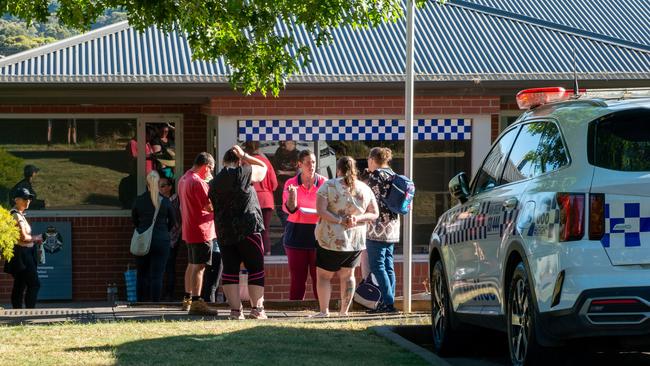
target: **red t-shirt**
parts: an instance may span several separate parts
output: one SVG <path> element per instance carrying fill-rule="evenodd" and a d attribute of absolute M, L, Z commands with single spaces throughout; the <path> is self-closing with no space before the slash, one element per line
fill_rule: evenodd
<path fill-rule="evenodd" d="M 178 183 L 178 192 L 180 201 L 182 217 L 182 238 L 187 244 L 200 243 L 213 240 L 216 237 L 213 212 L 204 209 L 211 203 L 208 196 L 209 185 L 194 172 L 189 169 L 181 178 Z"/>
<path fill-rule="evenodd" d="M 257 193 L 258 200 L 261 208 L 274 208 L 274 199 L 273 192 L 278 188 L 278 183 L 276 175 L 272 165 L 268 159 L 263 155 L 257 153 L 254 157 L 258 158 L 265 164 L 267 168 L 267 172 L 264 179 L 260 182 L 252 183 Z"/>

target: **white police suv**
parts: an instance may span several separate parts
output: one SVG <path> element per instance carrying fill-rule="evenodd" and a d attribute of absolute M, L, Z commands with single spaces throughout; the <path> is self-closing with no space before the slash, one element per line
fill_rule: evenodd
<path fill-rule="evenodd" d="M 562 88 L 539 88 L 521 91 L 516 98 L 521 108 L 529 109 L 500 135 L 471 183 L 463 172 L 449 182 L 450 193 L 460 202 L 441 216 L 430 240 L 430 267 L 432 290 L 432 322 L 435 350 L 443 354 L 452 348 L 462 324 L 473 324 L 507 331 L 511 360 L 514 365 L 524 365 L 536 360 L 542 347 L 558 345 L 569 339 L 586 337 L 650 335 L 650 98 L 633 98 L 627 94 L 648 94 L 643 91 L 622 91 L 615 97 L 593 97 L 586 94 L 574 96 Z"/>

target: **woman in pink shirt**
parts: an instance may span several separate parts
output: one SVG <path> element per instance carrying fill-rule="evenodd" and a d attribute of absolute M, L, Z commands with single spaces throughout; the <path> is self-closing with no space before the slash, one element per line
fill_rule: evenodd
<path fill-rule="evenodd" d="M 287 255 L 291 280 L 290 285 L 290 300 L 303 300 L 305 295 L 307 274 L 310 273 L 314 296 L 318 299 L 316 283 L 316 242 L 314 231 L 319 218 L 316 212 L 316 193 L 326 179 L 316 173 L 316 162 L 315 155 L 309 150 L 302 150 L 299 155 L 298 167 L 300 173 L 286 181 L 283 192 L 283 210 L 289 214 L 283 238 L 285 250 Z"/>
<path fill-rule="evenodd" d="M 264 155 L 259 152 L 259 142 L 255 141 L 248 141 L 244 143 L 244 151 L 248 154 L 262 161 L 267 166 L 267 172 L 263 181 L 254 183 L 252 184 L 257 194 L 262 214 L 265 230 L 261 233 L 265 251 L 265 255 L 271 255 L 271 244 L 269 236 L 270 221 L 274 210 L 274 201 L 273 192 L 277 189 L 278 185 L 277 177 L 270 161 Z"/>

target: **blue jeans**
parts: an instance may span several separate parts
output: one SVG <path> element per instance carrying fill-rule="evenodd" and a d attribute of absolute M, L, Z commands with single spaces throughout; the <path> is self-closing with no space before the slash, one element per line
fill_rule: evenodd
<path fill-rule="evenodd" d="M 394 243 L 390 243 L 371 240 L 367 240 L 366 242 L 369 265 L 371 272 L 377 280 L 382 296 L 382 304 L 387 306 L 394 305 L 396 281 L 394 269 L 394 262 L 393 257 Z"/>

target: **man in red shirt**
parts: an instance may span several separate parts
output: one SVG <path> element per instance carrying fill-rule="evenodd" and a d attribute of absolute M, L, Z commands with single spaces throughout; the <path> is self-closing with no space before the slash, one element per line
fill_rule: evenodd
<path fill-rule="evenodd" d="M 193 167 L 189 170 L 179 179 L 178 188 L 182 218 L 182 239 L 187 243 L 188 251 L 188 265 L 185 275 L 185 297 L 183 303 L 183 309 L 188 310 L 190 314 L 203 315 L 217 315 L 217 311 L 209 307 L 200 297 L 205 267 L 211 264 L 212 254 L 212 243 L 216 236 L 215 232 L 213 207 L 208 196 L 209 186 L 207 182 L 211 179 L 215 164 L 214 158 L 208 152 L 202 152 L 195 158 Z"/>

